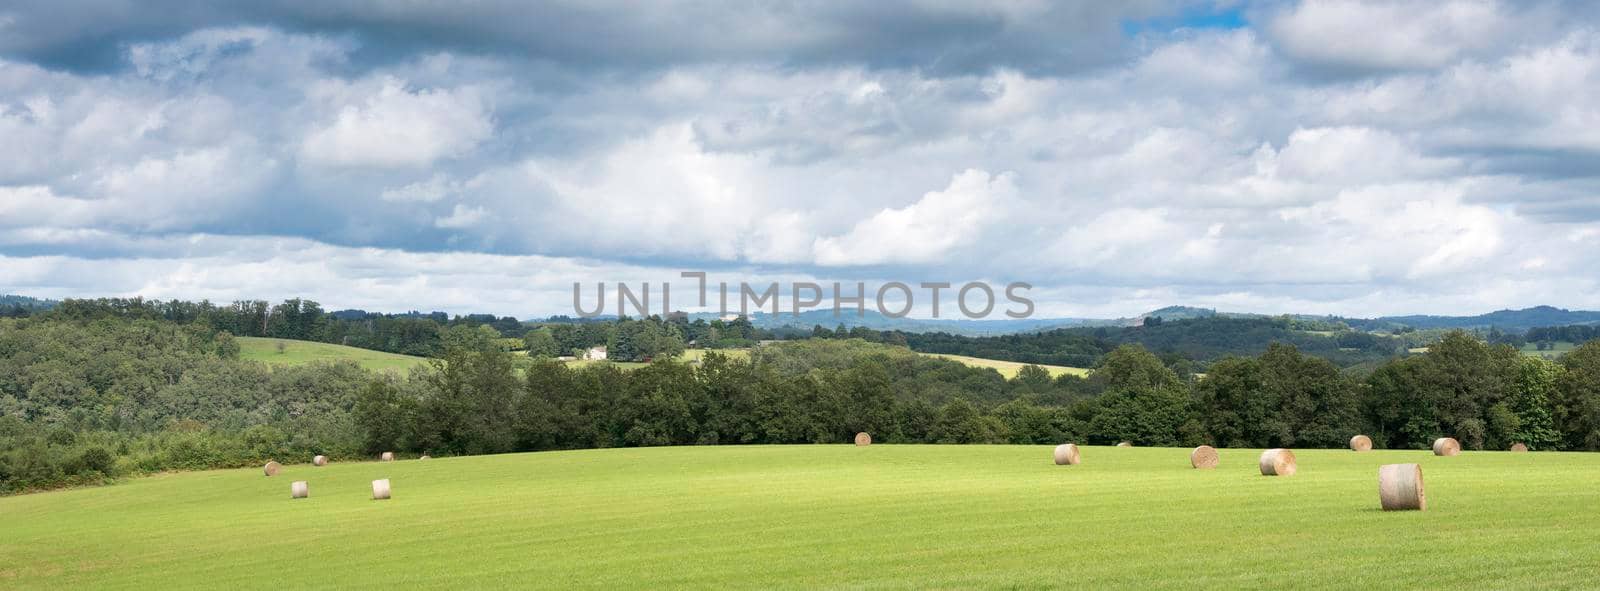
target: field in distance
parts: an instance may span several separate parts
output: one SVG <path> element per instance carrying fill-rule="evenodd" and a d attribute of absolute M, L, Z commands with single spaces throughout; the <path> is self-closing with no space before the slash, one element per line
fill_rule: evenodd
<path fill-rule="evenodd" d="M 957 361 L 970 366 L 994 368 L 1008 379 L 1013 378 L 1022 367 L 1029 364 L 1016 362 L 985 359 L 958 355 L 927 353 L 926 355 Z M 1082 368 L 1036 364 L 1047 370 L 1052 377 L 1058 377 L 1064 375 L 1088 376 L 1090 369 Z"/>
<path fill-rule="evenodd" d="M 1450 459 L 1421 451 L 1298 450 L 1300 473 L 1291 477 L 1260 477 L 1256 450 L 1223 449 L 1218 470 L 1191 470 L 1185 449 L 1084 447 L 1079 466 L 1053 466 L 1050 446 L 799 445 L 613 449 L 336 464 L 321 468 L 295 463 L 269 479 L 256 468 L 161 475 L 110 486 L 0 498 L 0 586 L 22 589 L 143 588 L 827 588 L 1123 588 L 1127 589 L 1580 588 L 1593 585 L 1592 565 L 1600 563 L 1600 455 L 1579 453 L 1466 452 Z M 1376 478 L 1379 464 L 1420 462 L 1426 475 L 1427 512 L 1379 511 Z M 393 500 L 369 501 L 369 482 L 382 477 L 392 480 Z M 289 499 L 292 480 L 309 480 L 311 499 Z"/>
<path fill-rule="evenodd" d="M 395 370 L 403 373 L 418 364 L 425 362 L 424 358 L 319 342 L 260 337 L 234 337 L 240 346 L 240 358 L 274 364 L 296 365 L 317 361 L 354 361 L 363 367 L 374 371 Z M 280 354 L 277 347 L 280 342 L 285 347 Z"/>
<path fill-rule="evenodd" d="M 1541 351 L 1536 343 L 1527 343 L 1520 350 L 1523 355 L 1543 357 L 1549 359 L 1557 359 L 1562 355 L 1571 351 L 1578 346 L 1574 343 L 1562 341 L 1552 343 L 1549 349 Z"/>
<path fill-rule="evenodd" d="M 277 364 L 300 364 L 315 361 L 351 360 L 369 369 L 406 371 L 415 365 L 424 362 L 423 358 L 318 342 L 259 337 L 236 337 L 241 347 L 241 358 Z M 1013 378 L 1024 363 L 976 358 L 967 356 L 931 353 L 926 355 L 952 360 L 971 366 L 993 368 L 1008 379 Z M 1048 365 L 1039 365 L 1055 377 L 1065 374 L 1087 376 L 1090 369 Z M 677 361 L 690 362 L 702 360 L 712 350 L 700 349 L 689 349 L 677 357 Z M 750 349 L 721 349 L 714 351 L 735 359 L 749 359 Z M 612 362 L 623 369 L 634 369 L 647 364 L 637 362 Z M 596 361 L 574 360 L 566 363 L 576 367 L 597 363 Z M 280 354 L 276 346 L 281 342 L 286 348 Z"/>

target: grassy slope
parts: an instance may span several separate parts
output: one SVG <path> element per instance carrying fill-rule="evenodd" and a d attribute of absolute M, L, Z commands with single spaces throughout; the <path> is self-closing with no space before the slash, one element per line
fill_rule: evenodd
<path fill-rule="evenodd" d="M 276 478 L 246 469 L 167 475 L 107 487 L 0 498 L 0 588 L 523 588 L 814 587 L 933 588 L 1572 588 L 1592 585 L 1593 565 L 1600 562 L 1600 456 L 1592 454 L 1469 452 L 1457 458 L 1437 458 L 1420 451 L 1301 451 L 1299 476 L 1259 477 L 1253 450 L 1223 450 L 1220 470 L 1189 470 L 1186 449 L 1085 447 L 1082 466 L 1054 467 L 1047 446 L 835 446 L 618 449 L 287 468 Z M 1389 462 L 1423 463 L 1430 507 L 1427 512 L 1387 513 L 1377 510 L 1376 467 Z M 393 501 L 368 501 L 368 481 L 384 476 L 393 480 Z M 290 501 L 287 488 L 293 479 L 309 479 L 312 499 Z"/>
<path fill-rule="evenodd" d="M 1009 361 L 992 360 L 958 355 L 927 353 L 927 355 L 948 359 L 960 362 L 970 366 L 994 368 L 1004 376 L 1009 379 L 1015 376 L 1020 368 L 1027 364 Z M 1090 373 L 1090 369 L 1049 365 L 1039 365 L 1049 372 L 1052 377 L 1057 377 L 1063 374 L 1069 374 L 1081 376 L 1086 376 Z"/>
<path fill-rule="evenodd" d="M 702 360 L 709 351 L 705 349 L 686 349 L 676 360 L 685 362 Z M 714 351 L 734 359 L 749 359 L 749 349 L 720 349 Z M 607 362 L 617 366 L 622 369 L 629 370 L 644 367 L 649 364 L 638 362 L 608 361 Z M 600 361 L 582 360 L 566 361 L 568 366 L 579 367 L 600 363 Z"/>
<path fill-rule="evenodd" d="M 376 370 L 393 369 L 403 371 L 424 360 L 420 358 L 344 346 L 305 341 L 252 337 L 239 337 L 242 358 L 271 363 L 297 364 L 323 360 L 353 360 L 365 367 Z M 1024 364 L 1015 362 L 992 360 L 957 355 L 929 354 L 973 366 L 994 368 L 1007 378 L 1012 378 Z M 1065 374 L 1084 376 L 1090 372 L 1086 369 L 1041 364 L 1053 377 Z M 679 356 L 678 361 L 701 360 L 708 351 L 703 349 L 689 349 Z M 725 349 L 717 352 L 738 359 L 748 359 L 749 349 Z M 618 367 L 628 370 L 644 367 L 644 363 L 611 361 Z M 566 362 L 576 368 L 598 362 L 585 360 Z M 280 341 L 288 345 L 284 354 L 277 353 L 275 346 Z"/>
<path fill-rule="evenodd" d="M 403 372 L 420 363 L 425 362 L 423 358 L 332 344 L 296 340 L 254 337 L 236 337 L 241 347 L 241 358 L 275 364 L 301 364 L 316 361 L 329 361 L 352 360 L 369 369 L 376 370 L 397 370 Z M 277 353 L 276 346 L 280 341 L 286 345 L 284 353 Z"/>

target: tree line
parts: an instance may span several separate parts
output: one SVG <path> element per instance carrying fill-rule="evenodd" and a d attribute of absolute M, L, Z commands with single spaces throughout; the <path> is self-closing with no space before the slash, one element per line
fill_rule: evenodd
<path fill-rule="evenodd" d="M 1107 351 L 1089 376 L 1058 375 L 1027 365 L 1015 377 L 860 339 L 809 339 L 755 347 L 743 358 L 709 352 L 698 364 L 660 359 L 632 371 L 610 363 L 575 366 L 505 351 L 500 333 L 487 325 L 448 327 L 440 332 L 440 355 L 407 375 L 368 372 L 350 362 L 279 367 L 238 359 L 239 346 L 229 331 L 160 319 L 36 317 L 0 320 L 0 491 L 30 490 L 163 470 L 255 465 L 270 459 L 295 462 L 319 453 L 337 458 L 369 457 L 382 451 L 442 455 L 628 446 L 767 443 L 842 443 L 861 430 L 889 443 L 1079 443 L 1243 447 L 1343 447 L 1353 433 L 1369 434 L 1380 447 L 1422 449 L 1438 436 L 1454 436 L 1469 448 L 1502 449 L 1517 441 L 1541 450 L 1600 450 L 1600 341 L 1584 345 L 1555 361 L 1526 357 L 1507 346 L 1490 345 L 1464 332 L 1451 333 L 1424 353 L 1391 360 L 1360 376 L 1281 342 L 1256 355 L 1220 358 L 1199 378 L 1135 343 Z"/>
<path fill-rule="evenodd" d="M 856 340 L 808 340 L 759 348 L 746 361 L 710 353 L 700 366 L 662 361 L 628 373 L 608 364 L 578 368 L 540 361 L 516 376 L 486 341 L 452 351 L 429 371 L 372 385 L 362 393 L 357 422 L 367 428 L 367 452 L 396 448 L 416 453 L 481 453 L 598 447 L 740 443 L 829 443 L 865 430 L 881 441 L 911 443 L 1053 443 L 1075 441 L 1103 445 L 1127 440 L 1143 445 L 1254 447 L 1344 447 L 1353 434 L 1367 434 L 1381 447 L 1423 449 L 1439 436 L 1453 436 L 1472 449 L 1504 449 L 1516 441 L 1537 449 L 1600 450 L 1600 344 L 1586 345 L 1557 362 L 1523 356 L 1457 331 L 1425 354 L 1393 360 L 1365 378 L 1349 375 L 1327 360 L 1304 354 L 1291 344 L 1273 344 L 1259 356 L 1226 358 L 1214 364 L 1203 380 L 1181 375 L 1140 345 L 1124 345 L 1107 354 L 1091 377 L 1052 376 L 1032 365 L 1008 381 L 993 372 Z"/>

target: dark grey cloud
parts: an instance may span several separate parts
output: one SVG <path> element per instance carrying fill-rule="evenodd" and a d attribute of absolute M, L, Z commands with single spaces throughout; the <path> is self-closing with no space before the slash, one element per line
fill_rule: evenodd
<path fill-rule="evenodd" d="M 927 1 L 710 3 L 693 1 L 627 2 L 618 0 L 525 2 L 506 0 L 453 3 L 340 0 L 241 1 L 25 0 L 2 11 L 9 24 L 0 36 L 0 55 L 73 70 L 104 70 L 117 67 L 119 52 L 130 43 L 161 40 L 204 27 L 254 25 L 293 31 L 351 35 L 363 42 L 356 58 L 382 62 L 421 52 L 448 51 L 516 57 L 586 68 L 634 70 L 689 63 L 754 61 L 802 66 L 822 64 L 866 64 L 877 67 L 915 68 L 934 73 L 972 73 L 1007 67 L 1037 74 L 1063 74 L 1104 65 L 1129 57 L 1124 24 L 1179 14 L 1188 0 L 1079 1 L 1032 3 L 936 2 Z"/>

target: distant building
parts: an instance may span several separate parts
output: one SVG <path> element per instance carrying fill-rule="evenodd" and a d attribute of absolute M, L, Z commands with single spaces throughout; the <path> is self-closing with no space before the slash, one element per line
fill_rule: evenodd
<path fill-rule="evenodd" d="M 593 347 L 584 352 L 583 358 L 589 360 L 603 360 L 607 359 L 607 349 L 603 346 L 596 346 L 598 347 Z"/>

